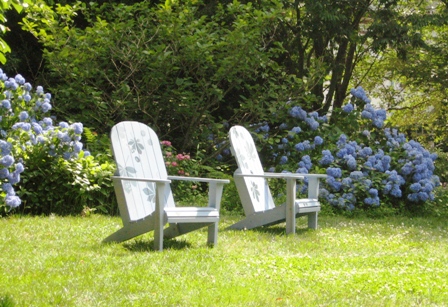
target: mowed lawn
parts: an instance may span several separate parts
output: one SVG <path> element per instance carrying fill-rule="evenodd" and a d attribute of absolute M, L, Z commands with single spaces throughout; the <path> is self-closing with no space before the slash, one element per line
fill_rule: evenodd
<path fill-rule="evenodd" d="M 399 217 L 378 219 L 320 216 L 318 231 L 306 230 L 306 218 L 298 219 L 297 234 L 285 236 L 284 225 L 245 231 L 226 230 L 226 227 L 237 221 L 239 216 L 223 216 L 220 223 L 219 245 L 213 249 L 206 246 L 206 229 L 188 234 L 173 240 L 165 241 L 165 250 L 159 253 L 152 250 L 152 232 L 120 244 L 104 244 L 100 241 L 121 226 L 120 218 L 95 214 L 87 217 L 26 217 L 14 216 L 0 219 L 0 300 L 13 302 L 15 306 L 409 306 L 448 306 L 448 226 L 445 218 L 417 218 Z"/>

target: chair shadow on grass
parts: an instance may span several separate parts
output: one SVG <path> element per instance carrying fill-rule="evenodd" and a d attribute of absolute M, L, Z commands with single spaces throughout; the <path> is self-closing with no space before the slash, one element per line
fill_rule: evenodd
<path fill-rule="evenodd" d="M 135 240 L 123 243 L 123 247 L 132 252 L 143 252 L 154 251 L 154 240 L 144 240 L 138 239 L 140 240 Z M 168 239 L 164 239 L 163 245 L 164 249 L 168 249 L 179 250 L 191 247 L 191 243 L 190 243 L 185 240 Z"/>
<path fill-rule="evenodd" d="M 265 226 L 257 227 L 246 231 L 255 231 L 260 233 L 264 233 L 268 234 L 285 236 L 286 234 L 286 229 L 284 225 L 281 225 L 277 226 Z M 300 235 L 305 233 L 309 231 L 309 229 L 307 228 L 296 228 L 296 232 L 295 230 L 296 235 Z"/>

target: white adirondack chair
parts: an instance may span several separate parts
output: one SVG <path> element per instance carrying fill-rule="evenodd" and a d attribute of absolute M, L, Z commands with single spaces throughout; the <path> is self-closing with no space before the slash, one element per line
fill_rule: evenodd
<path fill-rule="evenodd" d="M 111 133 L 112 151 L 118 167 L 116 176 L 112 177 L 121 217 L 123 223 L 123 227 L 102 241 L 105 242 L 121 242 L 150 231 L 154 230 L 154 250 L 163 250 L 163 238 L 172 238 L 206 226 L 208 227 L 208 244 L 217 245 L 217 239 L 220 203 L 224 184 L 230 182 L 228 180 L 174 176 L 168 176 L 158 137 L 150 127 L 141 123 L 129 121 L 116 124 L 112 129 Z M 209 183 L 209 201 L 207 207 L 176 207 L 170 187 L 171 180 L 185 180 Z M 163 228 L 168 223 L 170 227 Z"/>
<path fill-rule="evenodd" d="M 229 229 L 249 229 L 261 226 L 267 226 L 277 224 L 286 221 L 286 234 L 295 233 L 296 223 L 296 217 L 308 215 L 308 228 L 317 229 L 318 225 L 318 213 L 320 210 L 320 204 L 318 200 L 319 186 L 319 179 L 327 176 L 320 174 L 270 173 L 264 172 L 252 137 L 248 130 L 241 126 L 235 126 L 231 128 L 229 133 L 232 153 L 236 159 L 238 167 L 234 174 L 235 183 L 245 212 L 246 218 L 230 226 Z M 267 181 L 269 178 L 286 180 L 286 190 L 287 196 L 285 204 L 276 206 L 273 200 Z M 308 198 L 302 199 L 296 199 L 296 181 L 305 179 L 303 178 L 308 178 Z"/>

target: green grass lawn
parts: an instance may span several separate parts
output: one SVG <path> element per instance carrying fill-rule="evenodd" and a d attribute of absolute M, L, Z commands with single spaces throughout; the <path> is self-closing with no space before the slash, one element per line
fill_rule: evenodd
<path fill-rule="evenodd" d="M 298 219 L 297 235 L 285 236 L 284 225 L 247 231 L 226 230 L 238 217 L 224 216 L 220 222 L 219 245 L 214 248 L 206 247 L 206 230 L 194 232 L 176 239 L 165 242 L 165 251 L 156 253 L 152 249 L 152 234 L 147 234 L 121 244 L 102 244 L 101 240 L 121 226 L 121 220 L 117 217 L 94 215 L 88 217 L 12 217 L 0 219 L 0 300 L 6 297 L 17 306 L 448 306 L 448 228 L 445 219 L 400 217 L 377 220 L 362 218 L 354 219 L 320 216 L 320 230 L 307 230 L 305 218 Z"/>

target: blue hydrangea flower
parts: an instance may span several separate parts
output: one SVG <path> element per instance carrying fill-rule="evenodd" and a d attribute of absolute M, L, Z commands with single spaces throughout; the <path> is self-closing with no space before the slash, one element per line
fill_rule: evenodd
<path fill-rule="evenodd" d="M 333 177 L 331 176 L 327 176 L 326 181 L 327 185 L 334 191 L 336 192 L 340 191 L 342 187 L 342 183 L 338 181 Z"/>
<path fill-rule="evenodd" d="M 362 134 L 367 137 L 370 137 L 370 131 L 366 130 L 363 130 Z"/>
<path fill-rule="evenodd" d="M 419 192 L 418 193 L 418 197 L 420 201 L 424 202 L 428 200 L 429 198 L 429 194 L 425 192 L 421 191 Z"/>
<path fill-rule="evenodd" d="M 397 198 L 401 198 L 402 196 L 402 192 L 399 185 L 395 184 L 394 183 L 392 190 L 390 192 L 391 195 Z"/>
<path fill-rule="evenodd" d="M 6 141 L 0 139 L 0 151 L 1 155 L 9 155 L 11 151 L 12 147 L 12 144 Z"/>
<path fill-rule="evenodd" d="M 321 138 L 323 137 L 317 136 L 315 136 L 314 140 L 314 144 L 318 146 L 322 145 L 324 142 L 325 141 Z"/>
<path fill-rule="evenodd" d="M 422 188 L 420 184 L 418 183 L 414 183 L 410 185 L 410 190 L 413 192 L 419 192 L 421 189 Z"/>
<path fill-rule="evenodd" d="M 342 147 L 346 144 L 347 140 L 347 136 L 345 134 L 341 134 L 336 144 L 337 144 L 338 147 Z"/>
<path fill-rule="evenodd" d="M 60 128 L 69 128 L 69 124 L 66 122 L 60 122 L 59 125 Z"/>
<path fill-rule="evenodd" d="M 32 90 L 32 85 L 29 83 L 28 82 L 24 83 L 24 87 L 23 85 L 24 90 L 28 92 Z"/>
<path fill-rule="evenodd" d="M 20 198 L 17 196 L 7 195 L 5 199 L 5 204 L 11 208 L 15 208 L 19 206 L 20 206 L 21 202 Z"/>
<path fill-rule="evenodd" d="M 306 156 L 303 156 L 300 162 L 303 162 L 305 168 L 308 168 L 306 169 L 311 170 L 312 166 L 312 162 L 310 156 L 308 155 L 304 155 Z"/>
<path fill-rule="evenodd" d="M 348 155 L 346 159 L 347 166 L 349 170 L 355 170 L 357 166 L 357 164 L 356 160 L 352 155 Z"/>
<path fill-rule="evenodd" d="M 312 113 L 311 111 L 308 115 L 313 118 L 317 119 L 319 116 L 318 112 L 314 111 Z"/>
<path fill-rule="evenodd" d="M 349 90 L 352 95 L 353 96 L 367 103 L 370 103 L 370 99 L 367 96 L 364 90 L 361 86 L 358 86 L 357 88 Z"/>
<path fill-rule="evenodd" d="M 378 190 L 374 188 L 370 188 L 372 189 L 369 189 L 369 195 L 374 198 L 377 196 L 378 196 Z"/>
<path fill-rule="evenodd" d="M 75 153 L 79 153 L 82 149 L 83 148 L 83 144 L 80 142 L 74 142 L 73 147 Z"/>
<path fill-rule="evenodd" d="M 328 190 L 324 188 L 320 188 L 319 191 L 319 196 L 322 198 L 327 198 L 329 194 L 330 194 Z"/>
<path fill-rule="evenodd" d="M 296 134 L 300 133 L 302 131 L 300 127 L 297 126 L 293 128 L 292 127 L 291 132 L 292 132 Z"/>
<path fill-rule="evenodd" d="M 0 159 L 0 164 L 1 164 L 6 167 L 11 167 L 9 166 L 13 165 L 14 161 L 15 161 L 13 157 L 12 156 L 8 154 L 9 155 L 6 155 L 1 158 Z"/>
<path fill-rule="evenodd" d="M 11 184 L 15 184 L 19 182 L 20 182 L 20 173 L 16 171 L 13 172 L 9 174 L 7 179 Z"/>
<path fill-rule="evenodd" d="M 406 162 L 408 163 L 404 164 L 400 170 L 400 173 L 405 176 L 410 175 L 413 171 L 413 166 L 411 162 Z"/>
<path fill-rule="evenodd" d="M 359 156 L 364 157 L 362 158 L 370 157 L 368 156 L 372 155 L 373 151 L 370 147 L 365 147 L 363 148 L 359 151 L 358 152 Z"/>
<path fill-rule="evenodd" d="M 4 179 L 8 178 L 9 174 L 9 170 L 7 168 L 4 168 L 0 169 L 0 179 Z"/>
<path fill-rule="evenodd" d="M 305 149 L 305 147 L 303 143 L 298 143 L 295 145 L 295 149 L 298 151 L 304 151 Z"/>
<path fill-rule="evenodd" d="M 382 128 L 384 124 L 384 120 L 383 120 L 379 118 L 374 118 L 373 123 L 374 126 L 378 128 Z"/>
<path fill-rule="evenodd" d="M 343 187 L 343 188 L 348 189 L 350 189 L 354 187 L 353 182 L 353 181 L 350 177 L 346 177 L 344 178 L 343 178 L 341 182 Z"/>
<path fill-rule="evenodd" d="M 6 99 L 1 102 L 1 106 L 6 109 L 10 109 L 11 108 L 11 104 L 9 100 Z"/>
<path fill-rule="evenodd" d="M 363 110 L 361 113 L 361 117 L 367 119 L 372 119 L 373 117 L 372 113 L 368 112 L 367 110 Z"/>
<path fill-rule="evenodd" d="M 334 167 L 328 167 L 326 171 L 327 175 L 335 178 L 339 178 L 342 177 L 342 170 L 340 168 Z"/>
<path fill-rule="evenodd" d="M 360 171 L 354 171 L 350 173 L 350 178 L 351 178 L 356 181 L 359 180 L 364 177 L 364 174 Z"/>
<path fill-rule="evenodd" d="M 52 107 L 50 103 L 46 102 L 45 102 L 41 105 L 42 111 L 42 112 L 46 113 L 46 112 L 50 111 Z"/>
<path fill-rule="evenodd" d="M 311 145 L 309 140 L 306 140 L 302 142 L 303 146 L 304 146 L 305 150 L 313 149 L 312 145 Z"/>
<path fill-rule="evenodd" d="M 266 124 L 260 127 L 259 128 L 260 131 L 265 132 L 269 132 L 270 128 L 268 124 Z M 76 123 L 80 125 L 81 125 L 81 128 L 82 128 L 82 124 L 80 123 Z M 75 132 L 76 133 L 79 133 L 77 132 L 76 131 L 75 129 Z M 81 131 L 82 134 L 82 129 Z"/>
<path fill-rule="evenodd" d="M 320 165 L 325 166 L 326 166 L 334 162 L 334 157 L 332 155 L 330 150 L 324 150 L 323 149 L 322 154 L 323 155 L 319 162 Z"/>
<path fill-rule="evenodd" d="M 346 148 L 342 148 L 336 153 L 336 157 L 341 158 L 341 160 L 344 156 L 348 155 L 348 152 Z"/>
<path fill-rule="evenodd" d="M 317 120 L 322 121 L 320 122 L 327 123 L 328 121 L 328 117 L 325 115 L 322 116 L 317 118 Z"/>
<path fill-rule="evenodd" d="M 282 165 L 285 164 L 288 162 L 288 157 L 286 156 L 282 156 L 280 159 L 279 165 L 280 164 Z"/>
<path fill-rule="evenodd" d="M 305 167 L 299 167 L 296 171 L 296 173 L 301 174 L 307 174 L 309 173 L 307 168 Z"/>
<path fill-rule="evenodd" d="M 364 203 L 370 206 L 379 206 L 380 202 L 379 203 L 379 198 L 377 197 L 368 197 L 364 199 Z"/>
<path fill-rule="evenodd" d="M 49 117 L 47 117 L 43 119 L 41 125 L 41 126 L 50 127 L 53 125 L 53 120 Z"/>
<path fill-rule="evenodd" d="M 300 107 L 296 106 L 292 108 L 291 108 L 289 112 L 289 113 L 293 118 L 297 118 L 301 120 L 305 120 L 307 117 L 307 113 Z"/>
<path fill-rule="evenodd" d="M 18 84 L 22 85 L 24 84 L 26 80 L 25 79 L 22 75 L 19 74 L 15 76 L 15 80 Z"/>
<path fill-rule="evenodd" d="M 349 113 L 353 111 L 354 109 L 353 105 L 351 103 L 347 103 L 346 105 L 342 107 L 342 110 L 347 113 Z"/>
<path fill-rule="evenodd" d="M 63 159 L 68 160 L 71 158 L 71 153 L 69 152 L 64 152 L 62 155 Z"/>
<path fill-rule="evenodd" d="M 318 129 L 320 124 L 318 123 L 320 122 L 316 121 L 313 117 L 309 117 L 305 119 L 305 121 L 309 126 L 311 129 L 312 130 L 316 130 Z"/>

